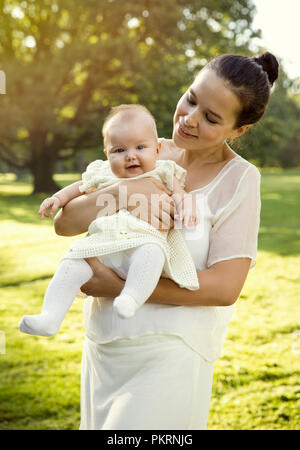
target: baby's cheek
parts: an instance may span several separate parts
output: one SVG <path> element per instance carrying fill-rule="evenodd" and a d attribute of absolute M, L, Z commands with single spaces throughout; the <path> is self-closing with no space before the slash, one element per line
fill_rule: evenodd
<path fill-rule="evenodd" d="M 110 165 L 111 169 L 115 176 L 120 177 L 122 177 L 124 169 L 124 164 L 122 164 L 122 160 L 121 162 L 118 158 L 111 158 L 110 161 Z"/>
<path fill-rule="evenodd" d="M 154 153 L 150 155 L 150 156 L 142 158 L 141 163 L 142 163 L 142 167 L 144 171 L 144 172 L 148 172 L 154 170 L 156 166 L 156 161 L 157 159 L 155 154 Z"/>

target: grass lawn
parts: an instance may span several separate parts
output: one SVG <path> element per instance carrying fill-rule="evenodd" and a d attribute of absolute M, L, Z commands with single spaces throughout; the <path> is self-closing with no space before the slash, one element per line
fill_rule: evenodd
<path fill-rule="evenodd" d="M 300 170 L 264 170 L 262 178 L 262 215 L 257 266 L 250 273 L 230 324 L 222 357 L 215 364 L 214 382 L 208 429 L 293 430 L 300 428 L 300 319 L 299 315 L 300 277 Z M 41 221 L 36 211 L 43 197 L 29 196 L 31 189 L 28 182 L 15 182 L 13 175 L 0 175 L 1 260 L 0 269 L 1 298 L 0 305 L 0 430 L 78 429 L 80 417 L 80 364 L 84 333 L 82 315 L 82 300 L 76 300 L 63 323 L 60 333 L 51 339 L 21 334 L 16 327 L 23 314 L 39 313 L 43 295 L 61 256 L 75 238 L 56 237 L 50 221 Z M 65 185 L 75 180 L 75 175 L 57 176 L 58 183 Z"/>

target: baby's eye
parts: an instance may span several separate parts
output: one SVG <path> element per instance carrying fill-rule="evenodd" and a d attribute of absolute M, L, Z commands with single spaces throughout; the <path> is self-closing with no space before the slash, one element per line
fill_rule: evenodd
<path fill-rule="evenodd" d="M 139 150 L 143 149 L 146 147 L 142 144 L 138 145 L 136 148 Z"/>
<path fill-rule="evenodd" d="M 114 152 L 119 153 L 124 152 L 124 149 L 122 148 L 117 148 L 117 150 L 116 148 Z"/>

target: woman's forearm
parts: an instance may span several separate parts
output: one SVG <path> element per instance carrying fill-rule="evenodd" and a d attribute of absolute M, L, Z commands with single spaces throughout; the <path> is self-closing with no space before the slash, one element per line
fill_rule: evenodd
<path fill-rule="evenodd" d="M 224 294 L 224 288 L 220 286 L 214 272 L 209 270 L 205 270 L 203 271 L 198 271 L 197 273 L 199 281 L 200 289 L 193 291 L 184 288 L 180 288 L 175 282 L 170 279 L 162 278 L 159 281 L 153 293 L 147 301 L 147 303 L 160 304 L 166 304 L 176 306 L 226 306 L 233 303 L 234 301 L 228 301 Z M 126 282 L 114 274 L 114 278 L 110 284 L 108 292 L 101 291 L 101 296 L 105 296 L 104 293 L 113 298 L 119 296 Z"/>
<path fill-rule="evenodd" d="M 250 258 L 234 258 L 234 259 L 217 263 L 205 270 L 197 272 L 200 289 L 193 291 L 179 287 L 176 283 L 169 279 L 161 278 L 153 293 L 148 300 L 149 303 L 160 304 L 165 304 L 177 306 L 227 306 L 233 304 L 239 296 L 245 282 L 250 266 Z M 125 281 L 119 277 L 114 271 L 108 268 L 96 258 L 91 258 L 86 260 L 88 261 L 95 275 L 84 285 L 83 290 L 87 295 L 114 298 L 120 294 L 124 287 Z"/>
<path fill-rule="evenodd" d="M 205 271 L 197 272 L 199 281 L 200 289 L 193 291 L 179 287 L 173 280 L 161 278 L 155 290 L 148 300 L 148 302 L 156 304 L 167 304 L 177 306 L 223 306 L 227 303 L 222 293 L 215 284 L 216 281 L 214 276 L 207 270 Z"/>
<path fill-rule="evenodd" d="M 109 207 L 111 210 L 109 215 L 115 213 L 118 209 L 117 194 L 118 190 L 117 185 L 113 185 L 101 190 L 95 191 L 86 195 L 85 194 L 75 198 L 65 205 L 65 206 L 56 216 L 54 222 L 55 231 L 58 235 L 67 236 L 74 236 L 86 232 L 90 224 L 104 209 Z"/>
<path fill-rule="evenodd" d="M 125 208 L 137 217 L 151 224 L 161 230 L 168 231 L 173 225 L 173 209 L 171 194 L 163 184 L 151 177 L 137 180 L 122 181 L 106 188 L 76 198 L 72 200 L 59 212 L 55 218 L 54 223 L 56 233 L 63 236 L 72 236 L 86 232 L 91 222 L 98 216 L 112 215 L 120 209 Z M 152 197 L 153 193 L 158 204 L 152 204 Z M 146 200 L 139 205 L 141 198 Z M 134 198 L 138 192 L 138 199 Z"/>
<path fill-rule="evenodd" d="M 244 285 L 249 269 L 251 260 L 248 258 L 235 258 L 233 259 L 220 262 L 203 271 L 198 271 L 197 274 L 200 288 L 195 291 L 180 288 L 176 283 L 169 279 L 160 279 L 157 287 L 148 301 L 152 303 L 161 304 L 168 303 L 166 304 L 181 306 L 228 306 L 233 304 L 238 298 Z"/>
<path fill-rule="evenodd" d="M 214 287 L 212 290 L 212 285 L 215 286 L 215 280 L 212 280 L 208 270 L 202 272 L 198 272 L 198 278 L 201 279 L 201 290 L 193 291 L 179 287 L 176 283 L 169 279 L 161 278 L 158 283 L 153 293 L 147 301 L 147 303 L 161 304 L 165 304 L 177 306 L 223 306 L 221 293 L 216 293 Z M 125 285 L 125 281 L 118 276 L 115 272 L 105 267 L 103 267 L 106 276 L 104 285 L 102 284 L 99 272 L 96 264 L 97 276 L 92 278 L 88 283 L 89 287 L 90 288 L 82 290 L 88 295 L 112 298 L 119 296 Z"/>

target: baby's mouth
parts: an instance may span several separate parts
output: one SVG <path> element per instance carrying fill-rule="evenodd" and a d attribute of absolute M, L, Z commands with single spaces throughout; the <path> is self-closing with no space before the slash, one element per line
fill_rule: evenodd
<path fill-rule="evenodd" d="M 126 167 L 128 168 L 127 169 L 139 168 L 141 166 L 134 164 Z"/>

